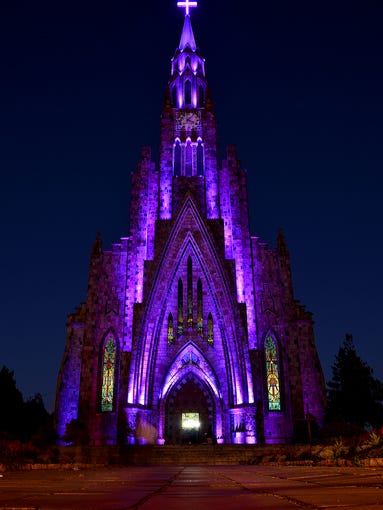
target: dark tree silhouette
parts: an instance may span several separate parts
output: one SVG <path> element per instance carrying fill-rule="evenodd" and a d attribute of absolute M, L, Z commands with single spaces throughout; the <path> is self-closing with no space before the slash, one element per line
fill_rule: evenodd
<path fill-rule="evenodd" d="M 23 413 L 24 423 L 22 430 L 22 435 L 21 439 L 26 440 L 32 439 L 34 443 L 38 443 L 40 447 L 54 442 L 54 438 L 52 416 L 46 411 L 41 394 L 37 393 L 24 403 Z"/>
<path fill-rule="evenodd" d="M 14 376 L 14 372 L 3 366 L 0 372 L 0 398 L 2 410 L 0 414 L 0 434 L 3 438 L 8 439 L 19 438 L 20 436 L 23 425 L 23 409 L 24 405 L 22 393 L 18 390 Z"/>
<path fill-rule="evenodd" d="M 42 445 L 54 442 L 54 438 L 52 416 L 46 411 L 41 394 L 37 394 L 24 402 L 22 393 L 18 390 L 14 376 L 14 372 L 3 366 L 0 372 L 0 398 L 2 409 L 0 416 L 0 439 L 7 440 L 17 439 L 23 441 L 27 441 L 31 440 L 37 441 Z"/>
<path fill-rule="evenodd" d="M 355 425 L 362 428 L 367 427 L 372 427 L 376 428 L 383 425 L 383 384 L 373 376 L 373 370 L 357 355 L 352 335 L 347 334 L 344 341 L 339 350 L 332 368 L 332 378 L 328 383 L 328 419 L 330 422 L 341 421 L 351 425 Z"/>

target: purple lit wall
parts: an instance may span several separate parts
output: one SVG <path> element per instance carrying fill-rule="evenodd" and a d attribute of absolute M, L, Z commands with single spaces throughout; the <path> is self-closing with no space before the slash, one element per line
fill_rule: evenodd
<path fill-rule="evenodd" d="M 180 42 L 172 61 L 172 69 L 160 124 L 160 152 L 158 166 L 152 161 L 150 148 L 143 147 L 141 161 L 133 174 L 129 234 L 107 251 L 103 250 L 99 236 L 92 251 L 86 304 L 69 317 L 67 342 L 57 393 L 57 427 L 61 438 L 70 419 L 79 419 L 86 427 L 92 444 L 115 444 L 119 438 L 126 443 L 162 441 L 167 437 L 179 437 L 170 432 L 170 405 L 182 388 L 194 387 L 205 410 L 205 431 L 209 426 L 217 440 L 230 443 L 285 442 L 292 438 L 294 427 L 309 412 L 320 423 L 324 410 L 324 383 L 315 347 L 311 314 L 294 299 L 289 254 L 285 240 L 280 231 L 276 249 L 271 249 L 250 234 L 245 171 L 237 158 L 235 146 L 228 145 L 226 158 L 220 165 L 217 160 L 217 133 L 216 122 L 205 74 L 205 62 L 196 45 L 189 15 L 186 14 Z M 103 411 L 100 401 L 104 345 L 107 335 L 112 335 L 117 347 L 113 402 L 108 412 Z M 278 346 L 279 383 L 281 390 L 281 406 L 270 410 L 264 341 L 271 334 Z M 173 336 L 168 336 L 169 316 L 173 318 Z M 188 11 L 195 2 L 179 2 Z M 186 407 L 182 412 L 197 412 Z"/>

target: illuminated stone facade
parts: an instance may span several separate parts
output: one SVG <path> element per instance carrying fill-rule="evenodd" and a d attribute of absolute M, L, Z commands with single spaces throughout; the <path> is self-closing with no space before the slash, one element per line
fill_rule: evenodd
<path fill-rule="evenodd" d="M 156 441 L 173 443 L 215 441 L 228 443 L 285 442 L 292 439 L 295 425 L 302 423 L 308 413 L 319 423 L 323 418 L 325 393 L 322 373 L 314 341 L 312 316 L 293 297 L 289 254 L 283 234 L 279 231 L 276 249 L 271 249 L 250 234 L 246 181 L 246 173 L 236 156 L 235 146 L 228 146 L 226 159 L 218 164 L 216 120 L 205 75 L 205 62 L 196 45 L 189 15 L 186 14 L 179 46 L 174 56 L 162 115 L 159 165 L 152 162 L 150 148 L 145 148 L 132 182 L 129 235 L 105 251 L 98 236 L 92 250 L 86 303 L 69 316 L 67 342 L 58 382 L 56 416 L 59 437 L 64 435 L 67 423 L 75 418 L 85 429 L 92 445 Z M 199 428 L 182 429 L 182 413 L 194 413 L 194 419 L 200 422 Z"/>

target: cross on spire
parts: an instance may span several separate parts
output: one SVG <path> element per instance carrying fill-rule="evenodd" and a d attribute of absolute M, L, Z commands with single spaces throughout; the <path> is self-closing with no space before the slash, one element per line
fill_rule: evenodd
<path fill-rule="evenodd" d="M 178 1 L 177 4 L 178 7 L 184 7 L 185 9 L 185 14 L 188 15 L 189 15 L 189 11 L 190 7 L 197 7 L 197 1 L 194 1 L 187 0 L 183 1 Z"/>

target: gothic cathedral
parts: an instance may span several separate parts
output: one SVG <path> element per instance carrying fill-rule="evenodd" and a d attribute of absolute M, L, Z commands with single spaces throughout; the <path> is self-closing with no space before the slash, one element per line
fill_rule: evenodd
<path fill-rule="evenodd" d="M 150 147 L 143 148 L 142 159 L 133 175 L 130 212 L 130 233 L 108 251 L 102 248 L 101 237 L 97 236 L 91 255 L 87 299 L 68 319 L 66 346 L 58 381 L 56 415 L 58 435 L 62 438 L 70 421 L 77 420 L 85 429 L 91 445 L 146 443 L 153 440 L 170 444 L 213 442 L 226 443 L 279 443 L 291 441 L 297 426 L 308 416 L 320 424 L 324 416 L 325 392 L 322 372 L 314 341 L 312 315 L 294 299 L 288 249 L 282 231 L 278 233 L 276 249 L 271 249 L 250 233 L 245 171 L 236 157 L 235 146 L 228 146 L 226 159 L 219 163 L 217 157 L 217 126 L 209 89 L 205 76 L 205 61 L 195 43 L 189 11 L 197 2 L 179 2 L 186 11 L 180 43 L 174 55 L 161 118 L 160 155 L 158 165 L 152 161 Z"/>

